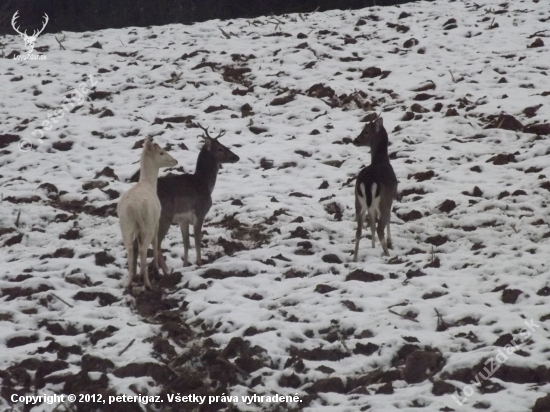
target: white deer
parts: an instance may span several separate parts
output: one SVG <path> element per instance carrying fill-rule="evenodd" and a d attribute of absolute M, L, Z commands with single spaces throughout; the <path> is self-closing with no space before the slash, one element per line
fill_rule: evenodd
<path fill-rule="evenodd" d="M 144 147 L 141 157 L 140 179 L 137 184 L 121 196 L 117 208 L 121 229 L 123 241 L 127 254 L 129 270 L 128 290 L 131 290 L 133 278 L 136 272 L 138 252 L 140 259 L 140 274 L 143 279 L 146 288 L 151 289 L 147 271 L 146 260 L 148 246 L 152 244 L 156 271 L 158 272 L 158 259 L 157 255 L 158 247 L 158 228 L 161 211 L 161 205 L 157 193 L 157 184 L 159 169 L 163 167 L 172 167 L 176 165 L 177 161 L 151 140 L 147 138 L 144 142 Z"/>
<path fill-rule="evenodd" d="M 20 34 L 25 44 L 26 49 L 28 54 L 30 54 L 33 52 L 38 36 L 42 33 L 46 26 L 49 20 L 48 14 L 44 13 L 45 20 L 41 29 L 39 30 L 34 30 L 34 34 L 30 36 L 25 32 L 21 32 L 17 26 L 16 28 L 16 21 L 18 17 L 18 11 L 16 11 L 12 18 L 12 26 L 17 33 Z"/>

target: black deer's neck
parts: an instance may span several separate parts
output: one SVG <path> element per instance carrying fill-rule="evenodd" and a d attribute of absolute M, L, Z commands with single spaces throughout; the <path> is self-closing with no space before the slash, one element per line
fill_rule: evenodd
<path fill-rule="evenodd" d="M 196 169 L 194 175 L 203 187 L 207 188 L 210 194 L 213 192 L 216 181 L 217 175 L 219 170 L 219 166 L 215 159 L 205 147 L 200 152 L 197 160 Z"/>
<path fill-rule="evenodd" d="M 389 162 L 388 149 L 388 136 L 386 131 L 382 128 L 374 143 L 371 147 L 371 162 L 372 164 L 384 162 Z"/>

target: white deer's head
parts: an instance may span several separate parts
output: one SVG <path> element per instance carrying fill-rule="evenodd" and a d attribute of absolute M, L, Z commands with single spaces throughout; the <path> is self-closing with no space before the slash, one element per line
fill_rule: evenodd
<path fill-rule="evenodd" d="M 16 28 L 16 21 L 18 17 L 18 11 L 16 11 L 13 16 L 12 21 L 12 25 L 15 31 L 20 34 L 25 43 L 25 45 L 28 54 L 32 53 L 35 46 L 35 43 L 38 37 L 42 32 L 46 26 L 49 20 L 48 16 L 45 12 L 44 16 L 45 20 L 41 29 L 39 30 L 35 30 L 33 34 L 29 36 L 26 32 L 21 32 L 17 26 Z"/>

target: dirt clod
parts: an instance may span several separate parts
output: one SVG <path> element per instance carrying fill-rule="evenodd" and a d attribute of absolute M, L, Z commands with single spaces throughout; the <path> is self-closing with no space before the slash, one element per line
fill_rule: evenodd
<path fill-rule="evenodd" d="M 384 276 L 380 274 L 377 274 L 364 271 L 360 269 L 357 269 L 352 272 L 346 277 L 346 281 L 351 281 L 372 282 L 384 280 Z"/>
<path fill-rule="evenodd" d="M 403 370 L 403 377 L 406 382 L 411 384 L 414 383 L 420 383 L 441 370 L 441 369 L 445 363 L 441 353 L 430 351 L 416 351 L 407 356 L 404 369 Z"/>
<path fill-rule="evenodd" d="M 523 292 L 517 289 L 504 289 L 502 292 L 502 296 L 501 300 L 505 303 L 511 304 L 515 304 L 518 298 L 522 293 Z"/>

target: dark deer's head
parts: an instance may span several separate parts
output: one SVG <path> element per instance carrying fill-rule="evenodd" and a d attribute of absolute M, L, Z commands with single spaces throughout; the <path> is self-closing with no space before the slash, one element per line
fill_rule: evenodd
<path fill-rule="evenodd" d="M 382 117 L 378 116 L 374 120 L 366 124 L 358 137 L 353 142 L 354 145 L 359 146 L 367 146 L 371 148 L 371 163 L 388 161 L 388 135 L 383 125 Z"/>
<path fill-rule="evenodd" d="M 205 140 L 205 145 L 201 151 L 207 151 L 208 153 L 214 160 L 218 165 L 225 163 L 234 163 L 239 162 L 240 158 L 228 148 L 219 142 L 219 138 L 225 134 L 225 131 L 222 131 L 215 137 L 210 136 L 208 132 L 208 127 L 206 128 L 202 127 L 198 122 L 197 125 L 198 127 L 203 130 L 204 134 L 199 136 Z"/>
<path fill-rule="evenodd" d="M 352 143 L 357 146 L 367 146 L 372 148 L 380 139 L 384 135 L 388 136 L 384 128 L 383 123 L 383 119 L 379 116 L 373 120 L 365 125 L 359 136 Z"/>

